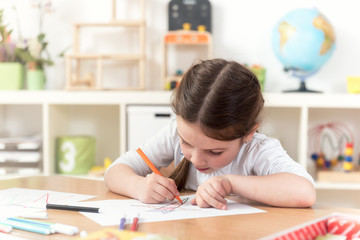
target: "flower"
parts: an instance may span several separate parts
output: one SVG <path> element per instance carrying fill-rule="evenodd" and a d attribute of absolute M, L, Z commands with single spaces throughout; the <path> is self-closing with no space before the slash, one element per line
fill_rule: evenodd
<path fill-rule="evenodd" d="M 8 30 L 7 26 L 4 21 L 3 18 L 4 9 L 0 9 L 0 62 L 16 62 L 20 61 L 16 55 L 16 44 L 12 42 L 11 41 L 11 36 L 12 30 Z"/>
<path fill-rule="evenodd" d="M 48 43 L 45 39 L 45 35 L 42 30 L 44 17 L 45 14 L 53 11 L 52 7 L 51 0 L 32 0 L 32 7 L 36 8 L 39 12 L 39 17 L 38 21 L 39 25 L 39 34 L 35 37 L 31 38 L 27 40 L 23 40 L 20 29 L 20 25 L 17 17 L 17 25 L 19 32 L 19 40 L 16 44 L 10 41 L 10 37 L 12 30 L 8 30 L 6 25 L 3 20 L 3 14 L 4 10 L 0 8 L 0 62 L 6 61 L 7 62 L 12 62 L 16 61 L 25 64 L 27 64 L 29 69 L 44 69 L 44 65 L 53 65 L 50 55 L 47 50 Z M 16 9 L 14 6 L 13 9 L 16 13 Z"/>
<path fill-rule="evenodd" d="M 27 42 L 26 48 L 21 49 L 21 48 L 16 49 L 16 54 L 20 56 L 28 65 L 29 70 L 30 69 L 39 69 L 43 70 L 44 69 L 44 65 L 53 65 L 53 61 L 52 61 L 50 56 L 46 50 L 46 48 L 48 44 L 45 40 L 45 34 L 41 33 L 35 38 L 29 39 Z M 46 54 L 46 56 L 42 55 Z"/>
<path fill-rule="evenodd" d="M 32 7 L 37 9 L 39 13 L 39 34 L 35 38 L 31 38 L 26 41 L 26 48 L 18 49 L 17 54 L 19 54 L 25 61 L 28 65 L 28 69 L 39 69 L 43 70 L 45 65 L 53 65 L 53 61 L 51 59 L 50 55 L 47 50 L 48 43 L 45 39 L 45 35 L 43 32 L 43 23 L 45 14 L 53 11 L 51 0 L 32 0 Z"/>

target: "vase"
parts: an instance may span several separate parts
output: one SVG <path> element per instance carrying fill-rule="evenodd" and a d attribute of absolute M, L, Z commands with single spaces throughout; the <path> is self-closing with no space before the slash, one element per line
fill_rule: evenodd
<path fill-rule="evenodd" d="M 10 63 L 0 63 L 0 90 L 18 90 L 22 88 L 24 80 L 24 66 L 20 63 L 12 63 L 8 62 Z"/>
<path fill-rule="evenodd" d="M 45 77 L 44 70 L 38 69 L 29 69 L 27 72 L 27 89 L 30 90 L 42 90 L 44 89 L 45 81 L 46 80 Z"/>

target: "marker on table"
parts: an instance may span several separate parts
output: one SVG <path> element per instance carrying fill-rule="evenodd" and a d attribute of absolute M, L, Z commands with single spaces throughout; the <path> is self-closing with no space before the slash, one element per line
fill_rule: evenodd
<path fill-rule="evenodd" d="M 137 152 L 145 162 L 155 174 L 162 176 L 158 169 L 157 169 L 144 153 L 139 147 L 136 151 L 137 151 Z M 175 196 L 176 200 L 177 199 L 182 205 L 183 203 L 179 196 Z"/>
<path fill-rule="evenodd" d="M 8 233 L 12 231 L 12 226 L 5 224 L 1 224 L 0 222 L 0 232 Z"/>
<path fill-rule="evenodd" d="M 121 230 L 125 230 L 126 220 L 126 215 L 124 214 L 121 219 L 120 222 L 119 229 Z"/>
<path fill-rule="evenodd" d="M 78 228 L 74 226 L 57 223 L 51 223 L 40 221 L 33 220 L 21 218 L 17 218 L 15 217 L 13 218 L 8 218 L 7 220 L 9 221 L 21 223 L 50 229 L 51 233 L 59 233 L 67 235 L 73 235 L 78 233 Z"/>
<path fill-rule="evenodd" d="M 50 227 L 37 225 L 32 224 L 28 223 L 15 221 L 8 219 L 0 221 L 2 222 L 0 223 L 3 224 L 11 226 L 13 228 L 31 232 L 47 235 L 51 234 L 52 233 Z"/>
<path fill-rule="evenodd" d="M 139 217 L 138 213 L 133 219 L 132 226 L 131 224 L 130 231 L 136 231 L 137 229 Z"/>
<path fill-rule="evenodd" d="M 46 205 L 46 209 L 66 210 L 71 211 L 88 212 L 97 213 L 101 213 L 103 212 L 100 208 L 92 207 L 79 206 L 69 205 L 51 204 L 47 203 Z"/>

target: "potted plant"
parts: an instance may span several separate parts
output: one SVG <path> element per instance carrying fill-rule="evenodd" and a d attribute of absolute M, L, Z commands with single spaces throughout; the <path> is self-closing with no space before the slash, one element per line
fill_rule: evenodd
<path fill-rule="evenodd" d="M 15 53 L 21 48 L 17 48 L 15 43 L 11 42 L 11 36 L 12 30 L 8 30 L 7 26 L 4 22 L 3 18 L 3 14 L 4 10 L 0 8 L 0 90 L 17 90 L 22 88 L 24 80 L 24 67 L 19 56 Z"/>
<path fill-rule="evenodd" d="M 35 38 L 28 40 L 26 48 L 22 49 L 18 48 L 16 54 L 27 63 L 27 88 L 31 90 L 38 90 L 43 89 L 46 81 L 44 70 L 44 65 L 53 65 L 53 62 L 50 57 L 46 49 L 48 43 L 45 40 L 45 34 L 41 33 Z"/>

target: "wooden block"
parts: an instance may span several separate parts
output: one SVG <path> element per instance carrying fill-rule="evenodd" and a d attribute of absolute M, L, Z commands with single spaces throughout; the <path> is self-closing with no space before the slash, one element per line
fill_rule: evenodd
<path fill-rule="evenodd" d="M 327 171 L 319 171 L 318 174 L 318 181 L 321 182 L 343 182 L 360 183 L 360 171 L 349 172 L 345 172 Z"/>

